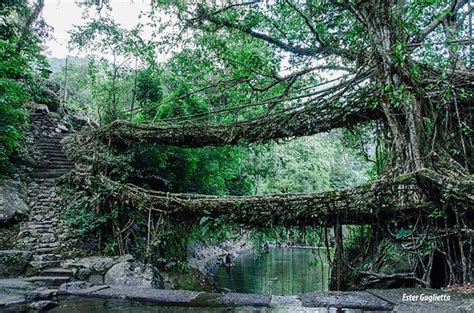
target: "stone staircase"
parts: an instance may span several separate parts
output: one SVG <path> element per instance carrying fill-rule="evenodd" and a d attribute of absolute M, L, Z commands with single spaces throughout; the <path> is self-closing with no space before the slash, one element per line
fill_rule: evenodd
<path fill-rule="evenodd" d="M 51 287 L 58 286 L 64 283 L 71 281 L 73 277 L 73 272 L 69 270 L 61 268 L 49 268 L 43 270 L 38 276 L 34 276 L 26 278 L 24 280 L 39 285 Z"/>
<path fill-rule="evenodd" d="M 35 144 L 37 151 L 41 152 L 46 160 L 44 164 L 37 168 L 31 175 L 32 178 L 41 179 L 47 179 L 56 178 L 68 172 L 74 168 L 74 163 L 67 158 L 62 150 L 62 146 L 61 141 L 65 136 L 64 134 L 59 134 L 55 137 L 42 137 L 36 140 Z"/>
<path fill-rule="evenodd" d="M 63 282 L 69 280 L 69 275 L 61 276 L 53 275 L 49 275 L 50 268 L 59 267 L 62 259 L 61 251 L 62 245 L 67 235 L 66 227 L 61 221 L 61 199 L 57 193 L 56 186 L 56 179 L 61 176 L 67 173 L 74 168 L 74 163 L 67 159 L 63 151 L 61 141 L 67 134 L 62 133 L 48 134 L 43 134 L 36 137 L 34 141 L 34 146 L 42 161 L 39 166 L 34 169 L 30 176 L 32 180 L 28 187 L 30 214 L 29 219 L 21 225 L 20 232 L 20 245 L 26 248 L 33 253 L 30 269 L 28 274 L 36 274 L 41 272 L 40 277 L 30 277 L 36 281 L 50 281 L 53 285 L 59 282 Z"/>

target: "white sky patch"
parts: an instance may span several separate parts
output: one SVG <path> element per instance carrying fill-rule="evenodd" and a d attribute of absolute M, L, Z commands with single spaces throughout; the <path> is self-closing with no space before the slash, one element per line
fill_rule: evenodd
<path fill-rule="evenodd" d="M 47 49 L 46 52 L 49 56 L 60 58 L 65 58 L 68 54 L 68 43 L 70 36 L 67 32 L 74 28 L 74 25 L 83 25 L 89 21 L 97 13 L 93 7 L 90 11 L 91 15 L 90 18 L 83 16 L 83 8 L 79 7 L 73 0 L 45 0 L 45 4 L 42 15 L 48 25 L 53 26 L 52 38 L 46 42 Z M 148 11 L 150 8 L 150 1 L 138 0 L 134 1 L 128 0 L 111 0 L 112 11 L 110 16 L 123 27 L 129 29 L 138 24 L 140 11 Z M 81 55 L 76 52 L 72 52 L 69 55 Z M 148 37 L 149 33 L 144 36 Z M 105 8 L 102 10 L 105 12 Z"/>
<path fill-rule="evenodd" d="M 73 30 L 75 26 L 83 25 L 99 16 L 94 6 L 88 10 L 89 15 L 88 17 L 83 7 L 79 7 L 74 0 L 45 0 L 45 5 L 42 12 L 42 15 L 48 25 L 53 26 L 52 37 L 46 41 L 46 54 L 51 57 L 64 58 L 68 55 L 85 57 L 87 53 L 81 53 L 76 50 L 70 51 L 68 48 L 68 42 L 70 39 L 69 31 Z M 151 21 L 144 14 L 140 17 L 141 12 L 148 12 L 151 8 L 150 0 L 111 0 L 111 12 L 104 7 L 102 10 L 101 15 L 105 16 L 107 14 L 117 23 L 124 28 L 130 29 L 139 23 L 146 24 Z M 284 56 L 280 68 L 280 75 L 284 76 L 299 70 L 299 65 L 289 65 L 289 53 L 282 52 Z M 337 71 L 317 71 L 321 78 L 326 79 L 331 79 L 342 76 L 345 72 Z M 142 37 L 147 40 L 152 37 L 153 30 L 146 25 L 142 30 Z M 157 61 L 163 61 L 171 57 L 172 51 L 167 51 L 156 56 Z M 163 20 L 176 18 L 157 13 L 157 15 Z M 94 54 L 104 57 L 110 61 L 113 56 L 100 54 L 94 51 Z M 321 61 L 311 62 L 314 65 L 325 63 Z M 305 67 L 311 64 L 304 64 Z"/>

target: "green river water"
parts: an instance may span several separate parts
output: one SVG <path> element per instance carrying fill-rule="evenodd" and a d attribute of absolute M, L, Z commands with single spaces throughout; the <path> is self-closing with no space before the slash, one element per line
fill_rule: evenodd
<path fill-rule="evenodd" d="M 314 291 L 324 291 L 328 290 L 328 284 L 329 266 L 327 261 L 325 249 L 303 248 L 271 248 L 269 253 L 257 252 L 252 251 L 244 254 L 234 260 L 234 266 L 229 268 L 223 267 L 219 268 L 216 275 L 216 280 L 218 287 L 237 292 L 282 295 L 294 295 Z"/>

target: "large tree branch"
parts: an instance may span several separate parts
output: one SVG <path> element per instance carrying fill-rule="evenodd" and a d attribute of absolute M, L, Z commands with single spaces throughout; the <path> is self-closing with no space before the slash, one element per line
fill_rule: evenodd
<path fill-rule="evenodd" d="M 320 35 L 316 30 L 307 16 L 299 9 L 288 0 L 285 0 L 286 3 L 302 17 L 305 22 L 305 23 L 313 34 L 318 42 L 321 46 L 326 46 L 325 42 L 324 44 L 323 42 Z"/>
<path fill-rule="evenodd" d="M 205 20 L 217 26 L 223 26 L 227 28 L 240 31 L 255 38 L 262 40 L 275 46 L 285 51 L 301 56 L 307 56 L 312 57 L 323 54 L 324 55 L 336 55 L 345 57 L 351 60 L 354 60 L 355 56 L 351 53 L 339 47 L 327 46 L 312 47 L 310 48 L 293 45 L 282 41 L 269 35 L 254 30 L 254 29 L 237 24 L 218 17 L 213 13 L 208 12 L 201 6 L 198 11 L 198 17 L 194 20 Z"/>
<path fill-rule="evenodd" d="M 419 43 L 421 42 L 431 33 L 439 26 L 451 16 L 454 14 L 466 4 L 468 3 L 468 0 L 456 0 L 452 5 L 450 11 L 447 13 L 435 19 L 421 31 L 421 33 L 414 38 L 409 42 L 410 45 L 414 45 Z"/>

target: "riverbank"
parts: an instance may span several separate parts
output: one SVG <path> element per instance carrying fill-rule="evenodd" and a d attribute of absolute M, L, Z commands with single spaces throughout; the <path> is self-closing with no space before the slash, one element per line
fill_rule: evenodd
<path fill-rule="evenodd" d="M 62 284 L 56 289 L 47 289 L 21 279 L 2 279 L 0 283 L 0 310 L 7 312 L 27 312 L 40 306 L 54 308 L 52 312 L 71 312 L 70 307 L 74 308 L 75 302 L 80 303 L 82 298 L 90 299 L 89 304 L 93 305 L 94 301 L 102 301 L 109 298 L 110 305 L 119 300 L 122 307 L 128 305 L 140 308 L 140 302 L 144 307 L 152 305 L 156 310 L 158 306 L 168 307 L 172 306 L 176 308 L 173 312 L 179 311 L 180 307 L 196 308 L 196 312 L 213 311 L 214 308 L 236 308 L 240 307 L 265 308 L 271 311 L 289 311 L 307 308 L 341 308 L 363 310 L 371 310 L 405 312 L 472 312 L 474 308 L 474 295 L 430 289 L 408 289 L 374 290 L 351 292 L 315 292 L 305 293 L 293 296 L 278 296 L 262 294 L 222 293 L 211 293 L 183 290 L 172 290 L 141 288 L 117 287 L 106 285 L 95 285 L 85 282 L 74 282 Z M 104 306 L 101 312 L 114 312 Z M 123 300 L 136 302 L 123 302 Z"/>

